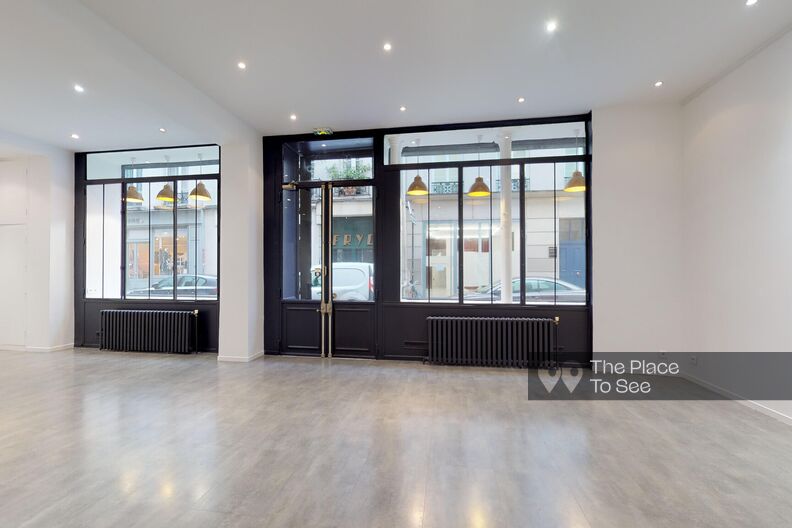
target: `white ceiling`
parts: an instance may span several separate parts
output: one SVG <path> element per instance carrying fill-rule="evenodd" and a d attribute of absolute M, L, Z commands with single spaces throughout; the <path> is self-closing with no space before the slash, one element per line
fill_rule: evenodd
<path fill-rule="evenodd" d="M 749 9 L 743 0 L 403 0 L 389 2 L 366 0 L 305 1 L 283 0 L 0 0 L 3 15 L 0 19 L 0 128 L 78 150 L 212 142 L 245 130 L 245 122 L 262 134 L 298 133 L 319 126 L 348 129 L 516 118 L 576 113 L 611 104 L 686 99 L 755 50 L 787 30 L 792 22 L 792 1 L 762 0 Z M 549 18 L 558 20 L 558 32 L 549 36 L 543 27 Z M 87 93 L 78 95 L 70 88 L 75 81 L 84 84 Z M 381 49 L 386 40 L 394 45 L 390 54 Z M 236 68 L 239 59 L 248 63 L 245 72 Z M 77 143 L 68 137 L 75 130 L 82 136 Z M 652 86 L 657 78 L 666 82 L 659 90 Z"/>

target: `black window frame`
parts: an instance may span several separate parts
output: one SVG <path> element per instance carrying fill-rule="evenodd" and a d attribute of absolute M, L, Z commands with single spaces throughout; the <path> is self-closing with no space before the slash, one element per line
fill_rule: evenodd
<path fill-rule="evenodd" d="M 221 177 L 222 155 L 221 146 L 214 144 L 194 145 L 84 152 L 76 155 L 83 157 L 84 163 L 76 165 L 75 178 L 77 186 L 82 188 L 82 200 L 76 204 L 75 212 L 82 217 L 77 225 L 81 226 L 82 236 L 81 243 L 82 247 L 80 269 L 75 269 L 75 275 L 81 285 L 80 301 L 113 301 L 143 303 L 152 303 L 175 302 L 182 304 L 191 303 L 219 303 L 221 283 L 220 279 L 221 229 L 217 228 L 217 294 L 215 298 L 178 298 L 178 268 L 174 263 L 172 270 L 173 291 L 171 297 L 127 297 L 126 287 L 127 265 L 127 210 L 125 197 L 128 186 L 135 183 L 162 184 L 171 184 L 175 195 L 178 191 L 178 181 L 217 181 L 217 194 L 216 198 L 218 225 L 221 217 Z M 87 263 L 85 218 L 87 187 L 95 185 L 121 184 L 121 266 L 118 271 L 120 275 L 120 297 L 100 297 L 87 297 L 85 272 Z M 121 166 L 121 174 L 119 178 L 89 179 L 87 169 L 87 158 L 92 155 L 112 153 L 139 152 L 154 150 L 187 149 L 185 148 L 217 147 L 218 159 L 180 162 L 125 164 Z M 218 166 L 217 172 L 182 175 L 138 176 L 126 176 L 131 170 L 140 169 L 162 168 L 168 170 L 181 167 L 200 166 Z M 175 258 L 178 227 L 178 207 L 174 201 L 171 226 Z M 103 264 L 102 271 L 103 278 L 105 273 Z"/>
<path fill-rule="evenodd" d="M 399 303 L 409 304 L 479 306 L 483 303 L 472 303 L 464 301 L 464 244 L 465 234 L 464 221 L 464 168 L 491 168 L 505 166 L 519 167 L 519 189 L 517 190 L 520 216 L 519 234 L 520 238 L 520 269 L 521 289 L 519 306 L 591 306 L 591 239 L 590 235 L 591 195 L 591 173 L 592 157 L 590 147 L 591 140 L 590 117 L 580 121 L 585 126 L 586 134 L 582 143 L 583 154 L 548 156 L 526 157 L 503 159 L 417 163 L 388 164 L 383 167 L 385 173 L 400 180 L 405 171 L 430 171 L 434 169 L 457 169 L 456 190 L 458 203 L 457 224 L 458 258 L 456 264 L 458 279 L 457 291 L 459 300 L 431 301 L 431 297 L 425 300 L 406 300 L 399 296 Z M 553 303 L 540 303 L 532 302 L 526 297 L 527 289 L 525 283 L 528 278 L 525 259 L 526 221 L 525 213 L 526 183 L 526 165 L 553 165 L 555 171 L 558 164 L 566 163 L 582 164 L 587 187 L 584 193 L 584 238 L 586 250 L 586 299 L 584 303 L 559 303 L 557 289 L 554 289 Z M 559 277 L 555 276 L 553 280 L 556 284 Z M 500 305 L 491 300 L 490 305 Z M 558 220 L 557 211 L 554 217 Z M 494 296 L 494 284 L 492 290 Z"/>

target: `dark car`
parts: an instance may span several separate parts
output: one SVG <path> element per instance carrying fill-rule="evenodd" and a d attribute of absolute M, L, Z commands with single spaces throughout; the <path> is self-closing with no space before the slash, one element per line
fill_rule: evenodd
<path fill-rule="evenodd" d="M 584 304 L 586 300 L 586 290 L 570 283 L 556 279 L 540 277 L 525 277 L 526 304 L 547 303 L 565 303 Z M 496 282 L 492 287 L 486 286 L 465 295 L 465 301 L 476 302 L 498 302 L 501 297 L 501 282 Z M 512 280 L 512 301 L 517 304 L 520 300 L 520 280 L 517 278 Z"/>
<path fill-rule="evenodd" d="M 177 279 L 177 298 L 181 297 L 216 298 L 218 293 L 217 282 L 217 277 L 213 276 L 197 275 L 180 275 Z M 126 298 L 132 298 L 136 297 L 145 298 L 173 298 L 173 277 L 167 277 L 151 285 L 150 288 L 129 291 Z"/>

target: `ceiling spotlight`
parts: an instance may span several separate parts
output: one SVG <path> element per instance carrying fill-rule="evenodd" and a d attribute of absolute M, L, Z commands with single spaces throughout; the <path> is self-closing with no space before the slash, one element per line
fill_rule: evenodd
<path fill-rule="evenodd" d="M 327 146 L 324 142 L 323 144 L 322 142 L 321 147 L 325 148 Z"/>
<path fill-rule="evenodd" d="M 297 120 L 297 116 L 296 114 L 292 114 L 291 113 L 290 118 L 292 121 L 296 121 Z"/>
<path fill-rule="evenodd" d="M 75 84 L 74 86 L 74 90 L 78 93 L 84 93 L 85 90 L 83 86 L 79 84 Z"/>
<path fill-rule="evenodd" d="M 758 0 L 746 0 L 746 6 L 752 6 L 756 4 L 757 4 Z"/>
<path fill-rule="evenodd" d="M 246 68 L 247 67 L 245 62 L 241 61 L 237 63 L 237 65 L 240 70 L 245 70 Z"/>
<path fill-rule="evenodd" d="M 655 82 L 654 85 L 657 88 L 662 87 L 664 83 L 660 80 L 659 80 Z"/>
<path fill-rule="evenodd" d="M 553 33 L 557 30 L 558 26 L 558 25 L 557 21 L 553 20 L 551 20 L 546 23 L 546 29 L 548 33 Z"/>
<path fill-rule="evenodd" d="M 390 51 L 392 50 L 392 46 L 391 43 L 387 42 L 383 45 L 384 52 L 385 51 Z"/>
<path fill-rule="evenodd" d="M 80 136 L 76 133 L 72 133 L 71 136 L 71 138 L 76 140 L 80 138 Z"/>
<path fill-rule="evenodd" d="M 407 106 L 400 106 L 399 110 L 402 112 L 405 112 L 407 108 L 405 107 Z"/>
<path fill-rule="evenodd" d="M 517 102 L 519 103 L 523 103 L 525 102 L 525 98 L 521 96 L 522 97 L 518 97 Z"/>
<path fill-rule="evenodd" d="M 159 130 L 161 133 L 165 133 L 168 131 L 164 128 L 159 128 Z"/>

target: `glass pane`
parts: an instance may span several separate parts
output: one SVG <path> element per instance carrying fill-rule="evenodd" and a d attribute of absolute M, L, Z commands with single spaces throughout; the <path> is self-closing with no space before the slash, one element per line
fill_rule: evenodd
<path fill-rule="evenodd" d="M 217 180 L 186 180 L 177 182 L 177 229 L 176 246 L 177 298 L 186 300 L 203 299 L 217 299 Z"/>
<path fill-rule="evenodd" d="M 584 172 L 583 164 L 568 163 L 556 165 L 556 183 L 558 230 L 558 271 L 556 289 L 556 298 L 558 304 L 582 304 L 586 302 L 586 251 L 585 188 L 586 176 Z"/>
<path fill-rule="evenodd" d="M 372 178 L 372 157 L 365 157 L 363 158 L 329 159 L 320 159 L 311 161 L 308 167 L 311 180 L 351 180 L 368 179 Z"/>
<path fill-rule="evenodd" d="M 321 295 L 320 269 L 321 263 L 322 207 L 320 189 L 301 189 L 294 191 L 283 191 L 283 244 L 282 269 L 283 279 L 282 290 L 284 299 L 319 300 Z"/>
<path fill-rule="evenodd" d="M 220 148 L 216 146 L 157 149 L 87 154 L 87 180 L 108 179 L 150 177 L 158 177 L 174 175 L 216 174 L 220 172 Z"/>
<path fill-rule="evenodd" d="M 149 290 L 149 298 L 174 298 L 174 272 L 175 258 L 173 224 L 173 210 L 175 198 L 173 190 L 173 182 L 169 183 L 151 183 L 151 208 L 150 227 L 151 231 L 150 246 L 150 254 L 151 286 Z"/>
<path fill-rule="evenodd" d="M 121 298 L 121 184 L 110 184 L 108 185 L 89 185 L 86 189 L 86 298 Z"/>
<path fill-rule="evenodd" d="M 218 234 L 219 230 L 218 201 L 219 197 L 217 180 L 198 181 L 204 184 L 204 189 L 199 188 L 198 196 L 187 199 L 196 206 L 195 243 L 196 298 L 200 300 L 216 300 L 218 296 Z"/>
<path fill-rule="evenodd" d="M 428 187 L 424 190 L 422 185 L 428 185 L 428 170 L 420 171 L 402 171 L 400 197 L 401 209 L 401 299 L 408 301 L 428 301 L 428 290 L 426 282 L 426 274 L 428 253 L 427 249 L 426 228 L 428 222 L 429 204 Z M 413 190 L 409 189 L 412 184 Z"/>
<path fill-rule="evenodd" d="M 103 297 L 107 298 L 116 299 L 121 297 L 121 275 L 122 271 L 121 256 L 121 228 L 121 222 L 122 188 L 121 184 L 110 184 L 104 186 L 104 236 L 103 240 L 104 254 Z"/>
<path fill-rule="evenodd" d="M 150 280 L 150 258 L 149 229 L 151 209 L 150 183 L 136 183 L 126 187 L 126 282 L 126 298 L 149 298 Z"/>
<path fill-rule="evenodd" d="M 464 302 L 469 303 L 519 303 L 520 295 L 520 256 L 519 166 L 465 168 L 464 173 L 463 224 L 464 276 L 465 287 Z M 502 178 L 507 181 L 506 186 L 502 185 Z M 501 277 L 509 277 L 505 282 Z"/>
<path fill-rule="evenodd" d="M 196 297 L 196 253 L 197 201 L 188 199 L 191 193 L 197 194 L 197 181 L 193 180 L 177 181 L 176 205 L 177 209 L 176 265 L 177 279 L 177 299 L 194 300 Z"/>
<path fill-rule="evenodd" d="M 493 199 L 493 167 L 470 167 L 463 170 L 463 231 L 464 301 L 468 303 L 492 303 L 494 296 L 494 289 L 500 285 L 493 282 Z"/>
<path fill-rule="evenodd" d="M 458 266 L 458 173 L 457 169 L 439 169 L 435 170 L 403 171 L 401 178 L 402 213 L 401 220 L 401 265 L 402 299 L 406 301 L 458 302 L 459 289 Z"/>
<path fill-rule="evenodd" d="M 323 181 L 372 178 L 373 154 L 373 139 L 369 138 L 329 139 L 320 139 L 288 143 L 284 144 L 282 151 L 283 155 L 283 177 L 285 182 L 298 181 Z"/>
<path fill-rule="evenodd" d="M 363 187 L 339 187 L 333 189 L 332 226 L 332 245 L 331 250 L 333 299 L 340 301 L 374 301 L 374 229 L 373 206 L 373 186 Z"/>
<path fill-rule="evenodd" d="M 86 189 L 86 245 L 85 268 L 85 298 L 101 298 L 103 283 L 103 240 L 104 218 L 104 185 L 89 185 Z"/>
<path fill-rule="evenodd" d="M 546 280 L 550 280 L 552 287 L 556 274 L 556 233 L 555 164 L 531 164 L 525 166 L 525 266 L 526 270 L 525 285 L 526 304 L 553 304 L 555 300 L 555 288 L 547 288 Z"/>
<path fill-rule="evenodd" d="M 581 122 L 490 128 L 466 129 L 389 135 L 385 137 L 385 164 L 396 162 L 405 163 L 456 161 L 489 160 L 502 158 L 497 138 L 509 136 L 511 140 L 511 158 L 517 158 L 583 154 L 586 126 Z M 392 149 L 399 149 L 397 154 L 390 153 Z"/>

